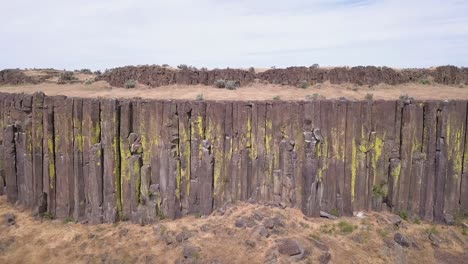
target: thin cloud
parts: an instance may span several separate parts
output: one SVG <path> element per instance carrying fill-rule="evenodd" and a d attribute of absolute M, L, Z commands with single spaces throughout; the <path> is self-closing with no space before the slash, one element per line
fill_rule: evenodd
<path fill-rule="evenodd" d="M 321 64 L 326 65 L 352 65 L 371 64 L 398 67 L 426 67 L 443 64 L 468 65 L 468 58 L 465 46 L 468 41 L 468 1 L 456 1 L 416 0 L 412 1 L 360 0 L 269 1 L 265 0 L 216 1 L 212 0 L 188 1 L 179 0 L 167 1 L 120 0 L 116 1 L 29 1 L 4 2 L 0 25 L 0 68 L 32 67 L 79 68 L 103 69 L 132 64 L 189 64 L 201 67 L 259 67 Z"/>

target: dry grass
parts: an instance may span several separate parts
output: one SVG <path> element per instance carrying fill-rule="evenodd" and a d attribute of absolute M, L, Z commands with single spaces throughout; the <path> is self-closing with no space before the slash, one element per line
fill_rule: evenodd
<path fill-rule="evenodd" d="M 141 226 L 129 223 L 86 225 L 60 220 L 49 220 L 32 218 L 30 214 L 7 204 L 5 197 L 0 197 L 0 216 L 12 212 L 17 216 L 17 224 L 9 227 L 2 222 L 0 226 L 0 263 L 92 263 L 101 262 L 104 258 L 106 263 L 116 260 L 120 263 L 143 263 L 147 262 L 172 263 L 182 258 L 182 249 L 184 244 L 190 244 L 202 248 L 198 259 L 202 263 L 217 261 L 217 263 L 264 263 L 267 252 L 274 246 L 277 239 L 286 237 L 296 239 L 312 254 L 299 263 L 317 263 L 322 252 L 313 241 L 318 239 L 329 246 L 332 257 L 332 263 L 392 263 L 403 257 L 409 263 L 437 263 L 438 254 L 462 260 L 468 244 L 467 236 L 463 236 L 456 227 L 437 227 L 439 236 L 445 241 L 437 247 L 432 246 L 425 230 L 433 226 L 426 223 L 415 225 L 405 222 L 406 227 L 398 229 L 388 224 L 382 224 L 378 219 L 386 218 L 387 214 L 372 213 L 364 220 L 353 218 L 342 218 L 335 220 L 305 218 L 299 210 L 289 208 L 283 209 L 251 204 L 239 204 L 229 207 L 222 216 L 218 211 L 205 218 L 190 216 L 173 221 L 165 220 L 155 225 Z M 235 220 L 241 217 L 251 217 L 254 211 L 266 217 L 281 216 L 285 223 L 284 227 L 273 229 L 269 238 L 260 238 L 253 234 L 252 228 L 238 228 L 234 226 Z M 171 232 L 178 233 L 186 229 L 194 235 L 182 243 L 166 245 L 161 235 Z M 417 245 L 404 250 L 394 243 L 392 239 L 396 232 L 402 233 Z M 291 259 L 281 256 L 278 263 L 289 263 Z M 254 249 L 246 245 L 245 240 L 255 241 Z M 353 226 L 353 230 L 341 231 L 345 226 Z M 202 231 L 201 226 L 209 226 L 208 230 Z"/>

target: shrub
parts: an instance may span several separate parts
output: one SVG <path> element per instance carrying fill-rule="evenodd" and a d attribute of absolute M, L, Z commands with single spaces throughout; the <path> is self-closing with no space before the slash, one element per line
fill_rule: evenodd
<path fill-rule="evenodd" d="M 407 220 L 408 218 L 408 212 L 404 210 L 401 210 L 399 213 L 400 218 L 404 219 L 402 220 Z"/>
<path fill-rule="evenodd" d="M 326 99 L 326 97 L 321 95 L 317 93 L 315 93 L 311 95 L 307 95 L 305 96 L 306 100 L 311 100 Z"/>
<path fill-rule="evenodd" d="M 414 100 L 414 98 L 413 97 L 409 97 L 407 93 L 406 95 L 400 95 L 399 99 L 402 101 L 410 100 Z"/>
<path fill-rule="evenodd" d="M 70 71 L 65 71 L 60 74 L 58 81 L 60 83 L 64 83 L 72 81 L 77 79 L 74 75 L 74 73 Z"/>
<path fill-rule="evenodd" d="M 335 232 L 335 225 L 324 224 L 319 227 L 320 232 L 323 233 L 327 234 L 331 234 Z"/>
<path fill-rule="evenodd" d="M 85 80 L 84 84 L 86 85 L 90 85 L 95 81 L 92 79 L 88 79 L 86 80 Z"/>
<path fill-rule="evenodd" d="M 89 69 L 82 69 L 81 68 L 80 73 L 85 74 L 92 74 L 92 71 Z"/>
<path fill-rule="evenodd" d="M 250 73 L 255 74 L 255 68 L 254 67 L 250 67 L 249 70 Z"/>
<path fill-rule="evenodd" d="M 196 96 L 196 100 L 200 101 L 204 100 L 203 94 L 199 94 Z"/>
<path fill-rule="evenodd" d="M 167 64 L 162 64 L 162 67 L 169 67 L 169 65 Z"/>
<path fill-rule="evenodd" d="M 339 217 L 340 215 L 340 213 L 338 209 L 337 208 L 333 208 L 330 212 L 330 214 L 336 217 Z"/>
<path fill-rule="evenodd" d="M 319 68 L 319 64 L 316 63 L 312 65 L 311 68 L 314 69 L 318 69 Z"/>
<path fill-rule="evenodd" d="M 183 70 L 187 70 L 188 68 L 189 67 L 185 64 L 181 64 L 177 66 L 177 68 Z"/>
<path fill-rule="evenodd" d="M 42 214 L 42 218 L 48 220 L 52 220 L 54 219 L 54 215 L 50 212 L 45 212 Z"/>
<path fill-rule="evenodd" d="M 369 93 L 367 93 L 365 97 L 366 100 L 372 101 L 373 99 L 373 94 Z"/>
<path fill-rule="evenodd" d="M 385 198 L 388 194 L 388 191 L 386 187 L 387 182 L 382 182 L 382 183 L 378 185 L 374 185 L 373 188 L 373 192 L 374 196 L 379 197 Z"/>
<path fill-rule="evenodd" d="M 357 226 L 351 224 L 346 221 L 340 221 L 338 224 L 338 225 L 340 232 L 345 234 L 352 233 L 356 228 L 357 230 Z"/>
<path fill-rule="evenodd" d="M 439 232 L 435 226 L 431 226 L 430 228 L 426 228 L 425 231 L 426 234 L 429 235 L 433 234 L 434 235 L 438 235 L 439 233 Z"/>
<path fill-rule="evenodd" d="M 99 76 L 103 73 L 99 70 L 98 70 L 93 73 L 98 76 Z"/>
<path fill-rule="evenodd" d="M 278 96 L 274 96 L 273 99 L 274 100 L 280 100 L 281 99 L 280 96 L 276 95 Z"/>
<path fill-rule="evenodd" d="M 426 79 L 422 79 L 418 82 L 420 82 L 420 84 L 427 85 L 431 84 L 430 80 Z"/>
<path fill-rule="evenodd" d="M 238 85 L 235 81 L 229 80 L 227 82 L 226 80 L 225 87 L 226 89 L 231 90 L 235 90 L 238 86 Z"/>
<path fill-rule="evenodd" d="M 131 88 L 135 88 L 136 86 L 136 81 L 132 79 L 130 79 L 126 81 L 124 85 L 124 87 L 128 89 Z"/>
<path fill-rule="evenodd" d="M 74 220 L 73 218 L 68 217 L 62 220 L 64 221 L 61 221 L 65 224 L 71 222 L 75 221 Z"/>
<path fill-rule="evenodd" d="M 225 88 L 226 86 L 226 81 L 223 79 L 219 79 L 215 81 L 215 86 L 218 88 Z"/>
<path fill-rule="evenodd" d="M 299 82 L 298 87 L 304 89 L 308 88 L 309 87 L 309 83 L 305 80 L 303 80 Z"/>

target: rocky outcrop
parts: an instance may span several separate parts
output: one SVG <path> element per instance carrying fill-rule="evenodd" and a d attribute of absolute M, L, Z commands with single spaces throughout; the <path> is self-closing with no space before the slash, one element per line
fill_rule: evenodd
<path fill-rule="evenodd" d="M 107 81 L 112 85 L 119 87 L 124 87 L 126 81 L 132 79 L 137 81 L 142 84 L 154 87 L 173 84 L 196 85 L 196 84 L 213 85 L 217 79 L 233 80 L 242 85 L 249 83 L 256 79 L 275 84 L 290 85 L 296 86 L 303 82 L 307 82 L 311 84 L 324 82 L 328 81 L 333 84 L 349 83 L 359 85 L 375 85 L 381 83 L 393 85 L 430 80 L 436 83 L 448 85 L 463 84 L 468 84 L 468 69 L 464 68 L 458 68 L 454 66 L 441 66 L 434 69 L 408 69 L 398 70 L 386 67 L 365 66 L 349 67 L 322 68 L 312 67 L 290 67 L 283 69 L 270 69 L 266 71 L 258 73 L 251 71 L 236 69 L 217 69 L 211 70 L 201 69 L 201 70 L 189 67 L 177 70 L 158 66 L 129 66 L 112 69 L 98 78 Z"/>
<path fill-rule="evenodd" d="M 443 222 L 450 215 L 468 211 L 468 188 L 464 188 L 468 174 L 468 167 L 464 164 L 468 155 L 467 101 L 362 101 L 328 100 L 287 102 L 277 101 L 261 101 L 255 102 L 158 100 L 50 97 L 38 92 L 33 95 L 0 93 L 0 150 L 3 161 L 0 165 L 0 189 L 4 190 L 8 201 L 39 213 L 45 212 L 58 218 L 69 218 L 96 223 L 129 220 L 141 224 L 151 223 L 163 218 L 176 218 L 189 214 L 208 215 L 229 203 L 240 201 L 268 203 L 283 208 L 298 207 L 308 216 L 319 216 L 326 212 L 351 216 L 354 211 L 382 210 L 403 211 L 429 221 Z M 261 220 L 265 230 L 256 230 L 264 236 L 285 224 L 281 218 L 252 215 L 233 224 L 240 228 L 251 228 Z M 388 220 L 398 226 L 399 219 Z"/>

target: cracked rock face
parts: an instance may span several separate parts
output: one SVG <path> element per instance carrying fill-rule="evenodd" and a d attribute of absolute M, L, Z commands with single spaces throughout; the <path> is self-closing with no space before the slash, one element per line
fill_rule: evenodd
<path fill-rule="evenodd" d="M 277 242 L 278 252 L 281 254 L 289 256 L 294 256 L 299 255 L 304 253 L 304 249 L 298 240 L 287 238 L 284 239 L 279 239 Z"/>

